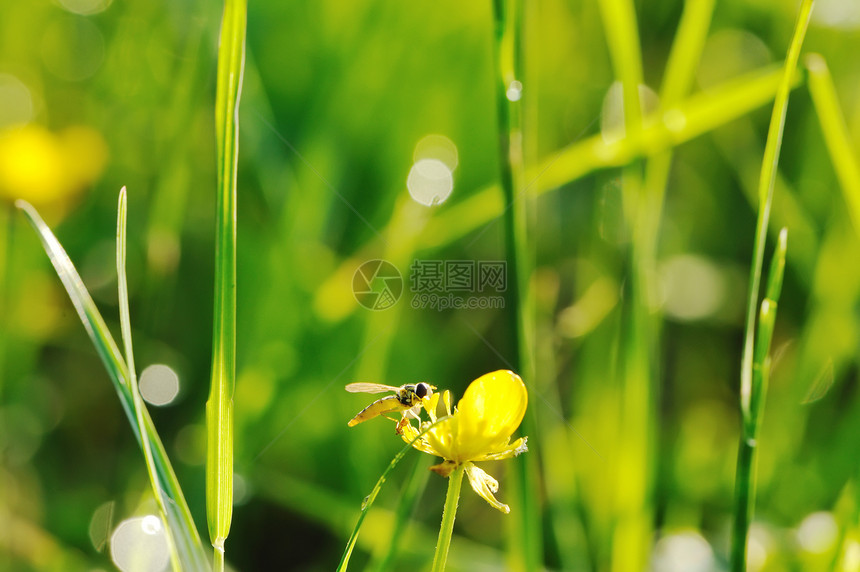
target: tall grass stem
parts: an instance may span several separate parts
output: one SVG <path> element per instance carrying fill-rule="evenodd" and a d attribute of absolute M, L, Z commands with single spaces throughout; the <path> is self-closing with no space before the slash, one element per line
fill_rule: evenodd
<path fill-rule="evenodd" d="M 29 203 L 19 200 L 15 204 L 23 212 L 41 240 L 43 247 L 63 284 L 88 335 L 104 365 L 116 391 L 131 428 L 142 448 L 144 438 L 149 441 L 158 484 L 156 489 L 163 491 L 169 502 L 164 504 L 165 526 L 172 531 L 181 569 L 196 572 L 210 569 L 190 510 L 162 442 L 146 409 L 142 409 L 145 436 L 138 423 L 137 410 L 131 393 L 128 369 L 124 359 L 105 322 L 72 262 L 56 237 Z"/>
<path fill-rule="evenodd" d="M 763 416 L 765 399 L 769 380 L 770 362 L 769 354 L 774 328 L 778 303 L 783 279 L 787 246 L 787 229 L 783 228 L 780 233 L 777 248 L 774 254 L 770 269 L 766 296 L 760 305 L 759 320 L 754 357 L 752 391 L 749 404 L 749 414 L 743 416 L 742 436 L 739 444 L 736 474 L 735 509 L 732 545 L 732 570 L 736 572 L 746 569 L 746 550 L 748 533 L 754 512 L 759 432 Z"/>
<path fill-rule="evenodd" d="M 379 478 L 368 496 L 363 500 L 359 517 L 348 541 L 337 568 L 337 572 L 345 572 L 347 568 L 365 518 L 380 492 L 389 475 L 412 447 L 414 443 L 430 430 L 433 427 L 439 423 L 450 417 L 446 416 L 437 419 L 435 423 L 429 425 L 419 432 L 413 440 L 402 448 L 394 457 Z"/>
<path fill-rule="evenodd" d="M 122 338 L 128 375 L 128 384 L 134 407 L 135 417 L 141 438 L 140 442 L 154 495 L 165 524 L 166 537 L 171 556 L 172 567 L 175 572 L 181 572 L 181 563 L 177 552 L 174 534 L 167 519 L 167 505 L 170 501 L 165 495 L 159 484 L 151 443 L 146 429 L 145 418 L 146 408 L 139 390 L 134 360 L 130 320 L 130 313 L 126 270 L 127 194 L 126 187 L 122 187 L 118 196 L 117 217 L 116 260 L 119 309 Z"/>
<path fill-rule="evenodd" d="M 632 237 L 627 253 L 629 301 L 622 309 L 620 368 L 619 445 L 613 466 L 616 494 L 612 511 L 613 515 L 611 570 L 638 570 L 646 565 L 651 535 L 651 515 L 653 471 L 656 456 L 655 419 L 656 389 L 653 384 L 655 367 L 653 325 L 648 303 L 652 240 L 657 234 L 658 220 L 644 217 L 649 198 L 643 179 L 643 163 L 634 156 L 622 169 L 621 180 L 625 222 Z M 615 74 L 621 84 L 625 143 L 637 147 L 644 136 L 642 124 L 643 111 L 640 96 L 640 87 L 643 82 L 642 58 L 634 3 L 629 0 L 609 0 L 600 4 L 602 18 Z M 654 205 L 655 217 L 659 215 L 659 206 Z"/>
<path fill-rule="evenodd" d="M 758 412 L 753 407 L 754 393 L 764 395 L 760 382 L 766 381 L 766 376 L 758 378 L 758 387 L 754 387 L 754 376 L 757 332 L 755 328 L 764 252 L 778 161 L 783 135 L 789 95 L 811 13 L 813 0 L 803 0 L 801 5 L 776 95 L 767 137 L 759 183 L 759 203 L 749 284 L 741 373 L 740 399 L 743 427 L 739 448 L 736 484 L 735 526 L 733 530 L 731 554 L 731 569 L 736 572 L 745 570 L 748 532 L 754 509 L 754 474 L 755 452 L 745 450 L 756 446 L 755 436 L 751 431 L 758 426 Z"/>
<path fill-rule="evenodd" d="M 0 203 L 0 317 L 4 324 L 11 324 L 11 310 L 12 288 L 14 283 L 12 279 L 12 260 L 15 225 L 14 208 L 10 205 Z M 6 361 L 11 327 L 2 327 L 0 331 L 0 402 L 3 402 L 2 398 L 5 390 L 6 374 Z M 0 433 L 5 434 L 4 420 L 0 419 Z M 4 461 L 0 451 L 0 464 Z"/>
<path fill-rule="evenodd" d="M 448 486 L 439 535 L 432 565 L 431 572 L 443 572 L 446 567 L 448 554 L 452 536 L 454 523 L 458 506 L 461 488 L 464 472 L 464 465 L 460 464 L 448 477 Z"/>
<path fill-rule="evenodd" d="M 216 136 L 216 162 L 217 174 L 215 279 L 212 374 L 210 395 L 206 405 L 207 433 L 207 459 L 206 478 L 207 516 L 210 538 L 214 548 L 215 570 L 224 570 L 224 547 L 231 526 L 233 497 L 233 398 L 236 370 L 235 360 L 236 344 L 236 220 L 236 175 L 238 155 L 238 114 L 244 62 L 247 9 L 247 0 L 226 0 L 224 10 L 219 44 L 215 118 Z"/>
<path fill-rule="evenodd" d="M 860 234 L 860 163 L 855 153 L 848 128 L 829 69 L 824 58 L 817 54 L 809 54 L 805 59 L 805 66 L 808 72 L 808 85 L 817 116 L 819 120 L 826 145 L 836 172 L 856 233 Z"/>
<path fill-rule="evenodd" d="M 513 366 L 524 379 L 535 381 L 534 355 L 534 313 L 530 291 L 531 266 L 528 254 L 527 211 L 532 194 L 524 182 L 524 169 L 522 117 L 522 98 L 527 96 L 528 85 L 523 86 L 521 43 L 523 20 L 523 2 L 519 0 L 492 0 L 494 24 L 493 52 L 496 69 L 495 81 L 500 185 L 502 193 L 507 267 L 510 276 L 506 309 L 508 317 L 509 330 L 513 338 Z M 535 454 L 519 465 L 511 474 L 514 494 L 519 498 L 514 500 L 520 507 L 511 523 L 509 548 L 516 567 L 530 571 L 539 569 L 542 561 L 542 521 L 536 493 L 539 457 Z M 533 410 L 528 410 L 523 422 L 524 431 L 535 435 L 537 431 Z"/>

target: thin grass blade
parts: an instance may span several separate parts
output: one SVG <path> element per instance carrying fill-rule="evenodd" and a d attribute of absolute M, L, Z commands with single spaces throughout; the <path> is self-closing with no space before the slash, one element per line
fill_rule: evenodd
<path fill-rule="evenodd" d="M 430 466 L 430 456 L 420 455 L 413 466 L 411 472 L 402 488 L 403 492 L 394 513 L 394 525 L 386 547 L 378 561 L 369 568 L 375 572 L 385 572 L 392 569 L 398 552 L 398 542 L 403 536 L 407 528 L 409 519 L 425 489 L 431 472 L 428 470 Z"/>
<path fill-rule="evenodd" d="M 693 81 L 694 75 L 698 67 L 712 17 L 715 0 L 686 0 L 676 36 L 671 49 L 666 67 L 666 71 L 660 93 L 662 107 L 673 106 L 680 102 L 687 94 Z"/>
<path fill-rule="evenodd" d="M 743 420 L 742 435 L 738 452 L 734 525 L 732 541 L 732 570 L 738 572 L 746 569 L 746 551 L 748 531 L 753 518 L 756 494 L 758 438 L 769 381 L 770 365 L 771 359 L 769 355 L 784 272 L 787 244 L 787 229 L 783 228 L 780 233 L 777 247 L 772 260 L 769 276 L 767 294 L 760 307 L 752 376 L 752 392 L 750 398 L 750 412 Z"/>
<path fill-rule="evenodd" d="M 735 520 L 732 534 L 731 555 L 731 571 L 740 572 L 746 569 L 747 540 L 754 509 L 758 419 L 760 415 L 767 381 L 767 357 L 776 309 L 775 302 L 771 310 L 769 299 L 765 299 L 761 309 L 760 326 L 756 331 L 756 320 L 765 244 L 789 97 L 802 45 L 810 19 L 813 0 L 802 0 L 775 100 L 768 132 L 759 184 L 759 204 L 749 285 L 743 352 L 741 367 L 740 406 L 742 417 L 742 433 L 739 445 L 735 489 Z M 782 262 L 773 270 L 779 273 L 778 282 L 772 275 L 770 287 L 781 286 L 785 254 L 785 235 L 781 234 L 777 257 L 782 250 Z"/>
<path fill-rule="evenodd" d="M 789 94 L 812 9 L 813 0 L 804 0 L 801 5 L 793 36 L 786 59 L 781 81 L 776 96 L 767 138 L 759 184 L 759 206 L 754 247 L 753 263 L 751 267 L 748 296 L 748 309 L 745 329 L 741 379 L 741 407 L 746 421 L 750 414 L 750 397 L 752 390 L 752 373 L 755 331 L 755 318 L 758 306 L 758 300 L 765 244 L 779 156 L 783 134 Z"/>
<path fill-rule="evenodd" d="M 247 0 L 226 0 L 224 9 L 219 46 L 215 120 L 216 126 L 217 168 L 216 243 L 212 375 L 209 398 L 206 405 L 207 431 L 207 457 L 206 480 L 207 516 L 210 539 L 214 547 L 215 569 L 224 570 L 224 545 L 231 526 L 233 498 L 233 396 L 235 381 L 236 326 L 236 174 L 238 154 L 238 112 L 244 63 L 247 10 Z"/>
<path fill-rule="evenodd" d="M 143 448 L 142 432 L 131 391 L 128 370 L 125 362 L 108 328 L 71 261 L 62 246 L 34 208 L 27 202 L 18 200 L 15 205 L 23 211 L 28 220 L 37 233 L 83 324 L 114 385 L 135 437 Z M 166 452 L 147 411 L 143 408 L 142 413 L 145 436 L 151 445 L 152 461 L 157 480 L 157 489 L 161 491 L 166 502 L 164 509 L 165 524 L 173 536 L 175 552 L 182 570 L 201 571 L 209 569 L 205 553 L 186 501 Z"/>
<path fill-rule="evenodd" d="M 437 418 L 437 421 L 429 425 L 417 434 L 415 438 L 411 441 L 398 452 L 381 475 L 370 493 L 362 503 L 360 514 L 352 533 L 348 541 L 340 562 L 336 572 L 345 572 L 347 568 L 364 520 L 389 475 L 413 445 L 419 439 L 433 427 L 448 418 L 448 416 Z"/>
<path fill-rule="evenodd" d="M 831 74 L 824 58 L 817 54 L 809 54 L 804 61 L 808 74 L 808 84 L 814 107 L 820 123 L 826 145 L 838 177 L 855 231 L 860 235 L 860 164 L 854 151 L 845 118 L 841 108 Z"/>
<path fill-rule="evenodd" d="M 509 282 L 505 311 L 512 340 L 512 365 L 527 379 L 534 379 L 534 348 L 535 324 L 533 302 L 529 284 L 533 265 L 528 246 L 528 202 L 534 198 L 534 191 L 525 185 L 522 123 L 523 119 L 521 94 L 523 77 L 522 50 L 523 0 L 492 0 L 494 29 L 493 56 L 496 69 L 495 90 L 500 187 L 504 205 L 503 214 L 507 268 L 512 278 Z M 538 492 L 540 475 L 537 456 L 531 456 L 511 472 L 513 502 L 520 506 L 516 516 L 508 520 L 508 549 L 515 566 L 527 570 L 536 570 L 543 565 L 543 526 Z M 536 421 L 533 410 L 528 410 L 523 422 L 523 430 L 530 434 L 536 432 Z M 434 567 L 445 560 L 434 560 Z"/>
<path fill-rule="evenodd" d="M 782 69 L 767 68 L 753 72 L 741 78 L 730 81 L 707 92 L 694 95 L 665 112 L 660 118 L 646 118 L 639 141 L 624 139 L 607 143 L 600 134 L 573 143 L 526 171 L 524 182 L 536 196 L 558 188 L 597 170 L 622 166 L 639 157 L 664 151 L 702 135 L 747 114 L 773 100 L 782 78 Z M 494 185 L 480 189 L 466 199 L 445 209 L 428 221 L 420 244 L 421 248 L 437 248 L 448 244 L 501 215 L 504 207 L 499 185 Z M 800 76 L 796 72 L 792 77 L 792 86 L 799 84 Z"/>
<path fill-rule="evenodd" d="M 647 567 L 652 534 L 652 513 L 654 472 L 656 453 L 655 425 L 657 394 L 654 379 L 656 349 L 654 344 L 657 322 L 649 307 L 652 269 L 652 235 L 656 235 L 659 216 L 656 205 L 649 204 L 649 194 L 643 180 L 643 162 L 637 157 L 632 157 L 621 170 L 621 187 L 625 224 L 633 239 L 626 247 L 627 274 L 625 302 L 622 312 L 619 359 L 620 363 L 618 381 L 622 398 L 615 413 L 619 427 L 617 452 L 614 457 L 613 486 L 619 493 L 612 507 L 611 554 L 608 570 L 633 570 Z M 624 128 L 623 145 L 631 147 L 639 147 L 643 138 L 643 114 L 640 91 L 643 80 L 643 68 L 635 6 L 631 0 L 608 0 L 600 3 L 603 25 L 616 78 L 622 84 Z M 645 156 L 652 156 L 647 146 Z"/>
<path fill-rule="evenodd" d="M 772 67 L 757 70 L 712 89 L 692 96 L 663 113 L 661 119 L 647 118 L 643 127 L 641 145 L 633 146 L 623 140 L 608 144 L 599 134 L 571 144 L 527 170 L 524 179 L 528 192 L 539 196 L 601 169 L 619 166 L 639 156 L 659 153 L 696 138 L 747 114 L 773 100 L 783 74 L 781 65 L 777 70 Z M 435 249 L 448 245 L 500 216 L 505 208 L 500 186 L 494 184 L 481 188 L 455 204 L 445 206 L 428 221 L 417 243 L 416 249 Z M 356 261 L 371 259 L 378 253 L 380 242 L 376 239 L 358 248 L 353 256 L 346 259 L 318 291 L 315 304 L 322 305 L 326 296 L 343 280 L 348 280 L 355 270 Z M 795 73 L 792 78 L 792 88 L 800 84 L 800 74 Z M 337 317 L 342 320 L 352 312 L 347 309 Z"/>
<path fill-rule="evenodd" d="M 778 304 L 783 280 L 787 247 L 787 229 L 783 228 L 780 232 L 777 247 L 774 253 L 768 276 L 768 283 L 765 297 L 760 306 L 759 319 L 754 356 L 753 377 L 753 389 L 750 405 L 751 410 L 750 425 L 746 431 L 753 439 L 757 439 L 759 426 L 761 421 L 769 376 L 770 360 L 770 352 Z"/>
<path fill-rule="evenodd" d="M 116 254 L 118 297 L 122 337 L 128 374 L 128 385 L 131 395 L 142 449 L 154 496 L 158 504 L 162 517 L 166 522 L 167 507 L 169 501 L 160 487 L 150 439 L 146 430 L 145 414 L 147 410 L 140 394 L 134 361 L 131 333 L 126 267 L 127 190 L 124 186 L 119 193 L 117 213 L 117 227 Z M 166 537 L 171 556 L 172 567 L 175 572 L 180 572 L 182 568 L 176 548 L 173 530 L 166 524 Z"/>

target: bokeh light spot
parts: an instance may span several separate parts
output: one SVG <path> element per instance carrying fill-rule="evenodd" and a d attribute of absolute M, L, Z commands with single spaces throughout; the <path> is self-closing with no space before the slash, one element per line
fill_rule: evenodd
<path fill-rule="evenodd" d="M 823 511 L 810 514 L 802 521 L 797 530 L 797 538 L 798 542 L 803 549 L 808 552 L 817 554 L 825 552 L 831 548 L 837 537 L 839 531 L 833 515 L 828 512 Z"/>
<path fill-rule="evenodd" d="M 726 281 L 722 271 L 713 263 L 703 257 L 691 255 L 683 255 L 670 258 L 660 265 L 660 280 L 664 309 L 667 315 L 682 321 L 694 321 L 713 316 L 723 305 L 726 294 Z"/>
<path fill-rule="evenodd" d="M 407 180 L 407 186 L 410 196 L 417 202 L 426 206 L 432 206 L 440 204 L 447 200 L 453 189 L 453 175 L 451 170 L 445 163 L 438 159 L 420 159 L 412 165 Z"/>
<path fill-rule="evenodd" d="M 612 144 L 624 138 L 625 134 L 625 117 L 623 96 L 623 83 L 616 81 L 610 87 L 604 97 L 601 113 L 601 136 L 606 144 Z M 640 109 L 643 118 L 656 110 L 659 106 L 659 97 L 652 89 L 645 85 L 639 85 L 638 90 Z"/>
<path fill-rule="evenodd" d="M 60 4 L 68 11 L 80 15 L 90 15 L 100 13 L 104 11 L 112 4 L 112 0 L 59 0 Z"/>
<path fill-rule="evenodd" d="M 27 123 L 33 118 L 33 104 L 30 91 L 24 83 L 14 76 L 9 74 L 0 74 L 0 128 L 11 125 Z"/>
<path fill-rule="evenodd" d="M 141 527 L 144 533 L 151 535 L 156 535 L 162 532 L 162 523 L 159 517 L 152 515 L 148 515 L 143 518 L 141 523 Z"/>
<path fill-rule="evenodd" d="M 234 472 L 233 477 L 233 505 L 238 506 L 246 503 L 251 498 L 251 488 L 247 480 L 241 475 Z"/>
<path fill-rule="evenodd" d="M 37 124 L 26 124 L 0 131 L 0 195 L 12 199 L 23 198 L 37 206 L 70 197 L 95 180 L 102 173 L 107 161 L 107 147 L 100 133 L 90 128 L 81 126 L 70 127 L 56 134 Z"/>
<path fill-rule="evenodd" d="M 676 109 L 670 109 L 664 113 L 663 118 L 664 123 L 669 130 L 673 132 L 680 132 L 686 127 L 687 123 L 686 115 L 680 110 Z"/>
<path fill-rule="evenodd" d="M 753 523 L 750 528 L 747 546 L 747 568 L 748 572 L 758 572 L 764 569 L 767 564 L 771 552 L 773 551 L 774 541 L 770 532 L 765 526 L 759 523 Z"/>
<path fill-rule="evenodd" d="M 654 549 L 653 564 L 653 570 L 657 572 L 709 572 L 715 569 L 715 563 L 712 549 L 708 542 L 698 533 L 690 531 L 665 536 L 658 541 Z"/>
<path fill-rule="evenodd" d="M 436 134 L 431 134 L 422 138 L 416 145 L 413 154 L 413 162 L 417 162 L 423 159 L 436 159 L 442 162 L 452 171 L 456 169 L 459 161 L 457 148 L 453 141 L 444 135 Z"/>
<path fill-rule="evenodd" d="M 141 395 L 148 403 L 158 406 L 166 405 L 170 403 L 175 399 L 179 392 L 179 378 L 177 373 L 173 369 L 166 365 L 162 364 L 153 364 L 144 369 L 140 376 L 139 386 Z"/>
<path fill-rule="evenodd" d="M 55 21 L 48 26 L 42 38 L 41 54 L 44 63 L 50 72 L 61 79 L 72 81 L 81 81 L 94 75 L 103 62 L 105 53 L 104 37 L 98 27 L 88 19 L 78 16 L 66 16 Z"/>
<path fill-rule="evenodd" d="M 735 29 L 724 29 L 713 34 L 707 41 L 703 51 L 697 74 L 698 81 L 703 89 L 712 88 L 747 72 L 761 68 L 771 61 L 771 54 L 766 44 L 758 37 L 748 31 Z"/>
<path fill-rule="evenodd" d="M 115 506 L 115 501 L 108 501 L 99 506 L 94 512 L 90 521 L 89 530 L 89 537 L 95 549 L 100 552 L 104 549 L 109 538 L 113 521 L 113 517 Z"/>
<path fill-rule="evenodd" d="M 523 87 L 521 82 L 515 80 L 510 83 L 506 92 L 506 96 L 509 101 L 514 102 L 521 100 L 522 95 L 522 91 Z"/>
<path fill-rule="evenodd" d="M 111 536 L 110 549 L 112 561 L 123 572 L 160 572 L 166 569 L 169 562 L 169 551 L 166 537 L 160 519 L 154 515 L 148 515 L 143 517 L 135 517 L 122 521 L 116 528 Z M 152 519 L 158 520 L 157 528 Z"/>
<path fill-rule="evenodd" d="M 844 564 L 844 570 L 847 572 L 856 572 L 860 571 L 860 542 L 854 541 L 853 540 L 846 543 L 845 551 L 843 560 Z"/>
<path fill-rule="evenodd" d="M 827 27 L 844 30 L 860 29 L 860 3 L 855 0 L 818 0 L 812 13 L 812 19 L 818 24 Z"/>

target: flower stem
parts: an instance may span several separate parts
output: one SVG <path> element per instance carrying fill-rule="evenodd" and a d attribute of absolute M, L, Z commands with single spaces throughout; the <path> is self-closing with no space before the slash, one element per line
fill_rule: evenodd
<path fill-rule="evenodd" d="M 464 466 L 462 464 L 450 474 L 448 478 L 448 489 L 441 522 L 440 530 L 433 562 L 431 572 L 441 572 L 445 569 L 451 540 L 454 522 L 458 505 L 464 470 Z"/>
<path fill-rule="evenodd" d="M 213 572 L 224 572 L 225 568 L 225 553 L 224 548 L 222 544 L 218 546 L 214 546 L 214 551 Z"/>

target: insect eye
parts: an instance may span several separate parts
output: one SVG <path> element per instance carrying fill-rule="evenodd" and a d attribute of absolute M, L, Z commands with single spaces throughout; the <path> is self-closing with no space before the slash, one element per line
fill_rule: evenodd
<path fill-rule="evenodd" d="M 424 383 L 418 383 L 416 387 L 415 392 L 418 397 L 422 399 L 428 395 L 429 391 L 429 387 Z"/>

